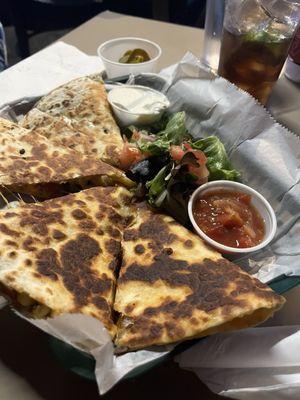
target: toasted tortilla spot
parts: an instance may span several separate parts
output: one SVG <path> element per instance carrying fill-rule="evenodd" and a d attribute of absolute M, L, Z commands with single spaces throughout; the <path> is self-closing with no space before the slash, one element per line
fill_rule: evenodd
<path fill-rule="evenodd" d="M 8 282 L 13 283 L 16 279 L 16 277 L 10 274 L 9 274 L 6 279 L 7 279 Z"/>
<path fill-rule="evenodd" d="M 194 244 L 192 240 L 188 239 L 189 240 L 184 241 L 184 246 L 188 248 L 193 248 Z"/>
<path fill-rule="evenodd" d="M 5 218 L 8 219 L 16 216 L 17 214 L 13 212 L 6 212 L 5 214 Z"/>
<path fill-rule="evenodd" d="M 134 310 L 135 306 L 135 304 L 130 304 L 126 306 L 125 309 L 125 313 L 130 313 Z"/>
<path fill-rule="evenodd" d="M 56 280 L 58 279 L 57 274 L 61 273 L 60 272 L 60 265 L 58 261 L 58 255 L 56 251 L 54 249 L 48 248 L 49 249 L 44 249 L 38 253 L 37 260 L 37 264 L 38 270 L 40 274 L 45 276 L 49 278 L 49 279 Z"/>
<path fill-rule="evenodd" d="M 72 211 L 72 215 L 75 219 L 80 220 L 81 220 L 87 217 L 87 214 L 83 211 L 80 209 L 76 209 Z"/>
<path fill-rule="evenodd" d="M 110 309 L 108 305 L 106 300 L 102 297 L 96 296 L 92 298 L 92 301 L 95 306 L 101 310 L 102 310 L 107 313 L 110 314 Z"/>
<path fill-rule="evenodd" d="M 86 206 L 86 202 L 85 202 L 82 200 L 75 200 L 75 202 L 78 206 L 85 207 Z"/>
<path fill-rule="evenodd" d="M 28 266 L 32 266 L 33 263 L 32 260 L 28 259 L 25 260 L 25 265 Z"/>
<path fill-rule="evenodd" d="M 47 236 L 48 234 L 48 229 L 46 224 L 42 223 L 35 223 L 37 224 L 33 224 L 32 229 L 34 233 L 40 236 Z"/>
<path fill-rule="evenodd" d="M 18 232 L 7 227 L 4 223 L 0 223 L 0 231 L 6 235 L 13 237 L 18 237 L 21 235 Z"/>
<path fill-rule="evenodd" d="M 50 179 L 52 174 L 52 170 L 49 168 L 44 166 L 40 166 L 39 168 L 38 166 L 38 171 L 41 176 L 43 176 L 44 179 Z"/>
<path fill-rule="evenodd" d="M 161 247 L 164 245 L 169 245 L 173 243 L 177 238 L 177 236 L 169 231 L 166 225 L 162 221 L 159 215 L 153 214 L 153 221 L 147 221 L 141 224 L 138 229 L 127 229 L 124 234 L 123 239 L 126 241 L 135 241 L 139 239 L 151 239 L 155 238 L 155 243 L 154 241 L 156 247 Z"/>
<path fill-rule="evenodd" d="M 112 237 L 116 239 L 119 239 L 121 235 L 120 231 L 116 228 L 112 227 L 114 226 L 109 225 L 106 230 L 108 234 Z"/>
<path fill-rule="evenodd" d="M 66 238 L 66 235 L 62 232 L 56 229 L 54 229 L 52 235 L 53 238 L 57 240 L 61 240 Z"/>
<path fill-rule="evenodd" d="M 173 255 L 173 249 L 171 248 L 165 248 L 162 250 L 162 254 L 170 256 L 172 253 Z"/>
<path fill-rule="evenodd" d="M 93 274 L 91 268 L 93 259 L 101 253 L 101 249 L 97 241 L 85 234 L 79 234 L 75 240 L 70 240 L 63 246 L 61 251 L 62 273 L 62 277 L 65 285 L 69 291 L 73 293 L 76 303 L 80 306 L 86 304 L 89 294 L 89 292 L 86 288 L 87 280 L 94 276 L 95 285 L 99 280 L 98 276 Z"/>
<path fill-rule="evenodd" d="M 135 246 L 134 249 L 135 253 L 138 254 L 143 254 L 145 251 L 145 247 L 143 245 L 139 244 Z"/>
<path fill-rule="evenodd" d="M 105 244 L 106 250 L 111 254 L 115 256 L 116 256 L 120 253 L 121 249 L 121 243 L 113 239 L 110 239 L 105 242 Z"/>
<path fill-rule="evenodd" d="M 119 263 L 117 259 L 112 260 L 109 264 L 109 266 L 108 266 L 110 270 L 112 270 L 114 272 L 116 271 Z"/>
<path fill-rule="evenodd" d="M 171 322 L 166 322 L 165 324 L 165 328 L 167 329 L 171 339 L 174 340 L 176 340 L 176 338 L 184 336 L 184 329 L 183 329 L 175 323 Z"/>
<path fill-rule="evenodd" d="M 24 250 L 31 251 L 35 251 L 37 248 L 34 246 L 32 246 L 35 241 L 34 240 L 32 237 L 27 237 L 29 238 L 25 239 L 22 245 L 22 248 L 23 246 Z"/>
<path fill-rule="evenodd" d="M 92 231 L 92 230 L 96 229 L 97 226 L 95 222 L 90 219 L 84 219 L 86 220 L 81 220 L 79 223 L 79 227 L 84 230 Z"/>
<path fill-rule="evenodd" d="M 5 240 L 5 244 L 8 246 L 16 247 L 17 249 L 18 245 L 16 242 L 10 240 Z"/>
<path fill-rule="evenodd" d="M 99 279 L 92 284 L 91 287 L 91 291 L 92 293 L 101 295 L 105 294 L 109 291 L 110 291 L 112 285 L 111 280 L 106 277 L 101 277 L 103 278 Z"/>

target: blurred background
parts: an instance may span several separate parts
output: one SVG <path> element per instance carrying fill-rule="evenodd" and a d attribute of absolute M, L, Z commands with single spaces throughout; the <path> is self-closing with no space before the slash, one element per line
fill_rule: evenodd
<path fill-rule="evenodd" d="M 6 60 L 2 64 L 12 65 L 24 58 L 43 48 L 76 27 L 104 10 L 108 10 L 141 17 L 160 20 L 189 26 L 200 27 L 204 26 L 206 0 L 1 0 L 0 15 L 0 22 L 3 26 L 2 33 L 0 28 L 0 46 L 1 44 L 1 36 L 5 36 L 7 48 Z"/>

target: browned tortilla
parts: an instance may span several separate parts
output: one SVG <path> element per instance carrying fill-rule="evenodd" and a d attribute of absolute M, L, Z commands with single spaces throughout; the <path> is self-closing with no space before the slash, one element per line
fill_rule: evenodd
<path fill-rule="evenodd" d="M 131 195 L 125 188 L 93 188 L 74 194 L 36 204 L 28 204 L 0 213 L 0 283 L 13 298 L 19 293 L 25 294 L 39 304 L 49 307 L 49 317 L 65 313 L 81 313 L 95 317 L 103 322 L 113 338 L 116 330 L 112 318 L 112 306 L 115 288 L 115 272 L 120 261 L 121 249 L 121 231 L 132 219 L 129 207 Z M 23 310 L 21 305 L 21 311 L 31 313 L 30 307 Z"/>
<path fill-rule="evenodd" d="M 58 186 L 64 186 L 63 190 L 61 194 L 79 190 L 86 187 L 102 185 L 106 186 L 118 183 L 125 186 L 132 186 L 133 184 L 125 175 L 123 172 L 99 160 L 79 153 L 69 148 L 59 147 L 52 143 L 45 137 L 21 127 L 7 120 L 0 118 L 0 187 L 17 192 L 30 194 L 45 198 L 53 197 L 57 194 Z"/>
<path fill-rule="evenodd" d="M 145 207 L 140 208 L 134 224 L 125 229 L 123 236 L 123 257 L 114 306 L 115 310 L 120 313 L 116 343 L 121 351 L 138 349 L 149 346 L 165 344 L 208 335 L 213 333 L 249 327 L 262 322 L 282 306 L 284 299 L 275 293 L 268 287 L 242 270 L 236 265 L 225 259 L 218 253 L 204 244 L 202 240 L 169 217 L 161 214 L 155 214 Z"/>
<path fill-rule="evenodd" d="M 120 131 L 112 115 L 107 99 L 107 94 L 103 82 L 99 76 L 84 77 L 73 80 L 55 89 L 40 100 L 31 111 L 27 114 L 22 122 L 22 126 L 33 130 L 47 138 L 57 145 L 62 146 L 69 147 L 86 155 L 92 155 L 103 161 L 115 166 L 119 166 L 119 153 L 123 146 L 123 141 L 121 137 Z"/>

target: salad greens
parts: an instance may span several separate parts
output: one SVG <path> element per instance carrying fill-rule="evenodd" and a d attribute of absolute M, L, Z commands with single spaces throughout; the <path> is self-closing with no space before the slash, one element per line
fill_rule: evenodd
<path fill-rule="evenodd" d="M 163 153 L 168 151 L 171 145 L 178 145 L 186 140 L 191 137 L 187 132 L 185 124 L 185 112 L 179 112 L 174 114 L 167 123 L 164 129 L 156 134 L 157 139 L 153 142 L 147 141 L 143 138 L 138 141 L 138 145 L 140 149 L 143 153 L 148 153 L 151 155 L 159 155 Z"/>
<path fill-rule="evenodd" d="M 149 201 L 151 205 L 158 207 L 160 207 L 162 204 L 166 196 L 167 192 L 166 186 L 167 184 L 167 178 L 170 173 L 170 165 L 166 165 L 160 170 L 154 178 L 146 183 L 146 188 L 148 188 L 149 189 L 148 196 Z"/>
<path fill-rule="evenodd" d="M 240 177 L 240 173 L 232 167 L 223 144 L 216 136 L 210 136 L 203 139 L 198 140 L 195 142 L 191 143 L 192 148 L 197 149 L 203 151 L 207 158 L 206 165 L 210 173 L 209 176 L 209 180 L 235 180 Z"/>
<path fill-rule="evenodd" d="M 151 205 L 155 207 L 164 209 L 172 216 L 184 225 L 189 226 L 189 220 L 187 208 L 187 203 L 192 192 L 197 188 L 196 179 L 188 170 L 188 165 L 198 165 L 196 157 L 191 153 L 186 153 L 179 163 L 180 164 L 170 163 L 159 171 L 157 175 L 150 181 L 146 182 L 146 188 L 148 188 L 148 200 Z"/>
<path fill-rule="evenodd" d="M 154 126 L 138 129 L 134 127 L 128 127 L 126 133 L 130 143 L 137 147 L 141 153 L 141 160 L 137 162 L 130 168 L 128 173 L 131 178 L 138 182 L 146 188 L 148 201 L 154 207 L 163 209 L 184 225 L 189 226 L 189 219 L 187 209 L 187 203 L 192 192 L 200 185 L 208 180 L 235 180 L 240 177 L 240 173 L 232 167 L 223 144 L 216 136 L 210 136 L 206 138 L 194 141 L 186 129 L 184 112 L 179 112 L 168 118 L 164 118 Z"/>

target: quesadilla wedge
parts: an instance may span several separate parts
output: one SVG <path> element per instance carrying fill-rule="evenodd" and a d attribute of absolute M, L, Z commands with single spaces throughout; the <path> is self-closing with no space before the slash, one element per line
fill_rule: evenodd
<path fill-rule="evenodd" d="M 116 183 L 129 187 L 133 186 L 133 182 L 128 179 L 123 172 L 101 161 L 91 157 L 83 155 L 69 148 L 58 147 L 53 144 L 45 137 L 25 129 L 7 120 L 0 118 L 0 187 L 9 189 L 14 192 L 25 193 L 43 198 L 48 198 L 67 193 L 77 191 L 83 188 L 94 186 L 107 186 Z"/>
<path fill-rule="evenodd" d="M 45 137 L 54 145 L 58 147 L 65 147 L 70 148 L 84 155 L 88 155 L 96 159 L 102 160 L 113 165 L 119 165 L 119 152 L 116 146 L 110 144 L 109 139 L 106 143 L 107 138 L 103 139 L 94 134 L 90 134 L 82 131 L 77 122 L 63 116 L 56 117 L 41 111 L 34 107 L 24 118 L 21 124 L 24 128 L 29 129 L 36 133 Z"/>
<path fill-rule="evenodd" d="M 116 340 L 119 352 L 138 349 L 154 345 L 161 345 L 209 335 L 214 333 L 250 327 L 262 322 L 283 305 L 284 299 L 275 293 L 268 287 L 242 270 L 237 266 L 225 259 L 218 253 L 205 245 L 201 239 L 167 216 L 154 213 L 145 206 L 139 209 L 134 224 L 125 230 L 123 236 L 123 259 L 117 286 L 114 308 L 120 315 Z"/>
<path fill-rule="evenodd" d="M 80 141 L 78 136 L 78 145 L 81 147 L 84 137 L 93 142 L 90 146 L 90 152 L 94 152 L 98 156 L 104 161 L 116 166 L 119 165 L 118 155 L 123 146 L 123 141 L 120 134 L 120 131 L 112 115 L 107 99 L 107 94 L 102 80 L 100 76 L 92 76 L 75 79 L 55 89 L 36 103 L 35 109 L 52 116 L 52 122 L 55 126 L 54 132 L 49 131 L 47 124 L 50 129 L 49 122 L 41 117 L 37 112 L 32 110 L 25 118 L 23 122 L 23 126 L 36 129 L 41 127 L 44 132 L 48 131 L 47 136 L 50 140 L 53 136 L 57 137 L 61 134 L 66 137 L 67 132 L 63 132 L 65 125 L 61 126 L 62 132 L 59 129 L 61 122 L 59 119 L 55 122 L 56 118 L 63 118 L 65 123 L 73 130 L 68 130 L 71 137 L 77 142 L 73 132 L 80 133 L 82 136 Z"/>
<path fill-rule="evenodd" d="M 121 230 L 133 219 L 129 204 L 132 196 L 127 190 L 121 187 L 108 187 L 106 188 L 91 188 L 78 193 L 34 204 L 26 204 L 0 213 L 0 283 L 3 293 L 11 299 L 14 307 L 31 317 L 41 318 L 66 313 L 83 313 L 100 319 L 113 337 L 115 333 L 115 326 L 112 319 L 111 311 L 115 288 L 115 271 L 119 264 L 121 251 Z"/>

